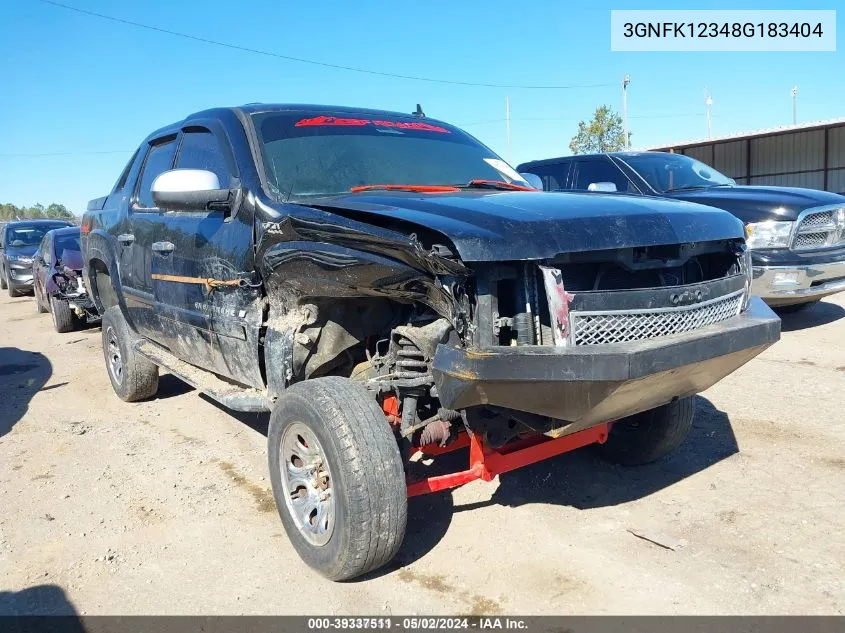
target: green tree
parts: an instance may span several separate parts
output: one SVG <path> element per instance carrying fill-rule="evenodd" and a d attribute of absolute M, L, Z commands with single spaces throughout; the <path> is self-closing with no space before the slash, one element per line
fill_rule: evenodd
<path fill-rule="evenodd" d="M 75 216 L 62 204 L 52 203 L 47 208 L 45 213 L 47 218 L 54 219 L 71 219 Z"/>
<path fill-rule="evenodd" d="M 592 119 L 588 124 L 583 121 L 579 122 L 577 134 L 571 140 L 569 146 L 573 154 L 595 153 L 617 151 L 625 148 L 624 132 L 621 117 L 617 114 L 606 104 L 597 108 Z"/>

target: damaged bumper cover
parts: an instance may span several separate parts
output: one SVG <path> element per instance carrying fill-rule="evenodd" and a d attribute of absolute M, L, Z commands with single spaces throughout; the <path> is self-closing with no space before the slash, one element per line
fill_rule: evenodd
<path fill-rule="evenodd" d="M 703 391 L 747 362 L 778 340 L 780 335 L 780 319 L 756 296 L 740 315 L 688 333 L 624 343 L 578 347 L 548 346 L 493 347 L 481 350 L 469 350 L 439 344 L 433 362 L 433 373 L 443 407 L 459 409 L 480 405 L 491 405 L 547 416 L 561 422 L 549 435 L 563 435 L 659 406 L 674 399 Z"/>

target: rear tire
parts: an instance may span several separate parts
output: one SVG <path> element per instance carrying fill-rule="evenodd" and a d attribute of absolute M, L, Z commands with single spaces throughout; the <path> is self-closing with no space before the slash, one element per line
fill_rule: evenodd
<path fill-rule="evenodd" d="M 40 297 L 37 289 L 34 289 L 34 295 L 37 313 L 41 314 L 49 312 L 49 311 L 40 300 Z"/>
<path fill-rule="evenodd" d="M 395 437 L 375 398 L 361 386 L 345 378 L 325 377 L 297 383 L 283 392 L 270 417 L 268 439 L 270 476 L 275 500 L 283 524 L 293 546 L 305 563 L 329 579 L 348 580 L 384 565 L 395 556 L 403 540 L 407 518 L 407 492 L 403 465 Z"/>
<path fill-rule="evenodd" d="M 596 446 L 599 455 L 609 461 L 623 465 L 630 466 L 646 464 L 658 460 L 678 448 L 688 434 L 692 426 L 695 406 L 694 397 L 686 397 L 650 410 L 624 418 L 614 423 L 605 444 Z"/>
<path fill-rule="evenodd" d="M 115 393 L 125 402 L 134 402 L 150 398 L 157 392 L 159 379 L 158 366 L 134 350 L 134 345 L 138 337 L 128 326 L 118 306 L 113 306 L 106 311 L 102 318 L 102 345 L 108 375 Z"/>

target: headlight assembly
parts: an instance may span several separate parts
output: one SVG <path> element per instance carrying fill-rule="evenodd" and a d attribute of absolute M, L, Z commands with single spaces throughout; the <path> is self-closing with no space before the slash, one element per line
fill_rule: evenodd
<path fill-rule="evenodd" d="M 755 223 L 750 223 L 745 226 L 746 242 L 749 249 L 763 249 L 786 248 L 789 246 L 790 237 L 794 226 L 794 222 L 770 221 Z"/>

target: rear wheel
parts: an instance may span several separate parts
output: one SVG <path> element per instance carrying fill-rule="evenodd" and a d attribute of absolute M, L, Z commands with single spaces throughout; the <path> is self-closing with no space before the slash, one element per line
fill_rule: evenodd
<path fill-rule="evenodd" d="M 382 566 L 394 557 L 404 537 L 407 515 L 407 496 L 404 469 L 396 440 L 383 413 L 373 397 L 361 386 L 345 378 L 325 377 L 298 383 L 283 392 L 271 415 L 268 437 L 270 477 L 278 510 L 286 531 L 296 551 L 308 565 L 331 580 L 347 580 Z"/>
<path fill-rule="evenodd" d="M 102 318 L 102 346 L 108 375 L 115 393 L 124 401 L 133 402 L 150 398 L 157 392 L 159 377 L 158 367 L 148 359 L 134 351 L 134 344 L 138 338 L 127 324 L 118 306 L 113 306 L 106 311 Z"/>
<path fill-rule="evenodd" d="M 49 311 L 44 305 L 41 301 L 39 292 L 38 292 L 37 288 L 34 288 L 34 294 L 36 309 L 37 313 L 41 314 Z"/>
<path fill-rule="evenodd" d="M 694 397 L 686 397 L 656 408 L 620 420 L 614 423 L 605 444 L 595 446 L 600 456 L 612 462 L 629 466 L 645 464 L 658 460 L 678 448 L 691 430 L 695 406 Z"/>

